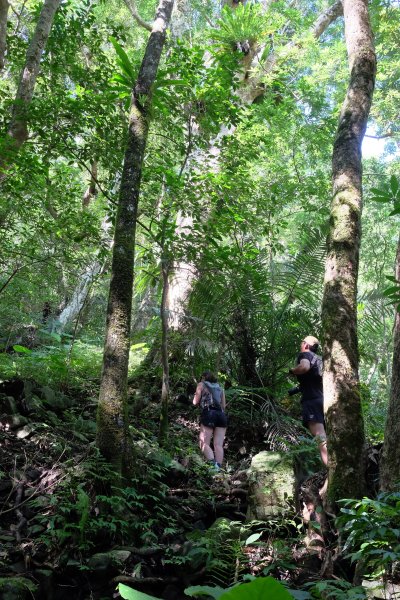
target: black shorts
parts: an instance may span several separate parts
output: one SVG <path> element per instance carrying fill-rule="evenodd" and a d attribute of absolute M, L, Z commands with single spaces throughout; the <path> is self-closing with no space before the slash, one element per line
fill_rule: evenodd
<path fill-rule="evenodd" d="M 216 427 L 227 428 L 227 415 L 221 410 L 210 409 L 206 409 L 202 411 L 200 419 L 200 424 L 213 429 Z"/>
<path fill-rule="evenodd" d="M 302 413 L 303 425 L 306 426 L 311 422 L 313 422 L 325 424 L 324 418 L 323 403 L 323 398 L 316 398 L 318 399 L 304 400 L 301 401 L 302 407 Z"/>

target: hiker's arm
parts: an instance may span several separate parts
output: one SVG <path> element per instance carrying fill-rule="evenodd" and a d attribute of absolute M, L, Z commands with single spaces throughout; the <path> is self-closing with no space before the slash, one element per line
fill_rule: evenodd
<path fill-rule="evenodd" d="M 310 370 L 311 365 L 309 360 L 307 359 L 301 359 L 299 364 L 293 368 L 289 369 L 289 373 L 295 375 L 300 375 L 304 374 Z"/>
<path fill-rule="evenodd" d="M 193 405 L 198 405 L 200 402 L 202 390 L 202 383 L 199 383 L 197 386 L 196 391 L 193 398 Z"/>

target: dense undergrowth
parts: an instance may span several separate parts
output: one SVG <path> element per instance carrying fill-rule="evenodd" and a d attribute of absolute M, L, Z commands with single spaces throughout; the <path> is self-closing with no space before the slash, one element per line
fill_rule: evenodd
<path fill-rule="evenodd" d="M 227 441 L 227 471 L 216 477 L 202 461 L 197 446 L 197 413 L 180 394 L 171 401 L 169 439 L 166 450 L 158 446 L 159 403 L 151 392 L 130 388 L 131 434 L 135 452 L 135 476 L 119 488 L 112 485 L 114 473 L 99 455 L 95 443 L 95 420 L 100 354 L 82 342 L 56 341 L 54 346 L 31 349 L 16 346 L 13 353 L 0 354 L 1 388 L 2 466 L 0 471 L 1 517 L 1 538 L 5 545 L 0 555 L 1 586 L 11 582 L 16 594 L 3 598 L 47 598 L 38 572 L 50 571 L 57 598 L 106 599 L 119 583 L 156 597 L 182 599 L 190 596 L 221 598 L 233 585 L 237 595 L 245 581 L 273 576 L 295 598 L 365 599 L 368 595 L 362 579 L 374 579 L 383 586 L 397 582 L 400 553 L 399 494 L 394 493 L 360 501 L 344 500 L 338 521 L 330 524 L 330 536 L 324 540 L 318 519 L 305 525 L 301 517 L 301 505 L 291 500 L 291 515 L 271 517 L 268 522 L 246 521 L 246 473 L 252 456 L 265 447 L 286 451 L 310 473 L 318 469 L 315 446 L 290 415 L 290 406 L 277 406 L 261 390 L 229 389 L 227 395 L 231 418 Z M 144 354 L 142 345 L 132 348 L 131 359 L 132 373 Z M 320 544 L 307 546 L 304 540 L 312 531 Z M 14 398 L 15 415 L 7 415 L 7 399 Z M 22 562 L 26 565 L 22 573 L 15 567 Z M 70 581 L 68 595 L 60 591 Z"/>

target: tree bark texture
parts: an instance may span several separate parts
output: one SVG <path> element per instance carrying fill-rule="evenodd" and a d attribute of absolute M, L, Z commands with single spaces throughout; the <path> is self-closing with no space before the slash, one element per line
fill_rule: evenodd
<path fill-rule="evenodd" d="M 356 297 L 360 242 L 361 236 L 362 182 L 361 144 L 366 129 L 375 81 L 376 62 L 366 0 L 343 0 L 346 42 L 350 72 L 350 81 L 340 115 L 333 151 L 333 197 L 330 216 L 330 228 L 322 310 L 322 317 L 325 340 L 324 349 L 324 386 L 325 412 L 327 424 L 329 461 L 328 470 L 328 493 L 331 503 L 341 498 L 361 497 L 365 486 L 363 453 L 364 445 L 364 430 L 359 389 Z"/>
<path fill-rule="evenodd" d="M 4 68 L 5 62 L 5 56 L 7 48 L 7 25 L 9 4 L 8 0 L 0 0 L 0 72 Z"/>
<path fill-rule="evenodd" d="M 114 464 L 118 472 L 122 471 L 127 445 L 128 422 L 127 415 L 127 381 L 129 353 L 134 257 L 135 233 L 143 162 L 149 127 L 152 90 L 166 36 L 166 32 L 173 6 L 173 0 L 160 0 L 155 19 L 135 86 L 132 93 L 127 146 L 122 174 L 115 229 L 110 288 L 107 313 L 106 335 L 97 419 L 97 444 L 104 457 Z"/>
<path fill-rule="evenodd" d="M 162 368 L 163 372 L 162 381 L 161 406 L 159 434 L 159 442 L 162 447 L 166 445 L 168 434 L 168 417 L 169 395 L 169 370 L 168 347 L 168 334 L 169 328 L 168 324 L 169 316 L 169 262 L 167 258 L 162 261 L 162 278 L 163 284 L 161 304 L 161 312 L 162 334 L 161 348 Z"/>
<path fill-rule="evenodd" d="M 393 491 L 398 487 L 400 480 L 400 446 L 399 442 L 400 426 L 400 313 L 397 309 L 395 316 L 394 331 L 394 344 L 393 353 L 391 389 L 385 432 L 383 449 L 380 468 L 380 486 L 382 491 Z M 398 282 L 400 281 L 400 238 L 399 238 L 397 250 L 395 270 L 395 275 Z"/>
<path fill-rule="evenodd" d="M 32 38 L 27 50 L 26 59 L 20 78 L 15 100 L 12 110 L 11 120 L 8 130 L 6 143 L 4 147 L 3 153 L 0 157 L 0 181 L 6 177 L 5 171 L 13 163 L 13 158 L 28 137 L 28 111 L 32 100 L 37 77 L 40 69 L 40 61 L 48 39 L 57 9 L 58 9 L 62 0 L 45 0 Z"/>

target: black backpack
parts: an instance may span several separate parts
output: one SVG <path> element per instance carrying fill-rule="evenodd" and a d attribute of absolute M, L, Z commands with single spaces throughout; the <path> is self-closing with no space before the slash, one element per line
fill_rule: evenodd
<path fill-rule="evenodd" d="M 322 378 L 323 372 L 323 362 L 321 357 L 312 352 L 311 353 L 313 356 L 310 362 L 310 364 L 314 374 L 317 375 Z"/>

